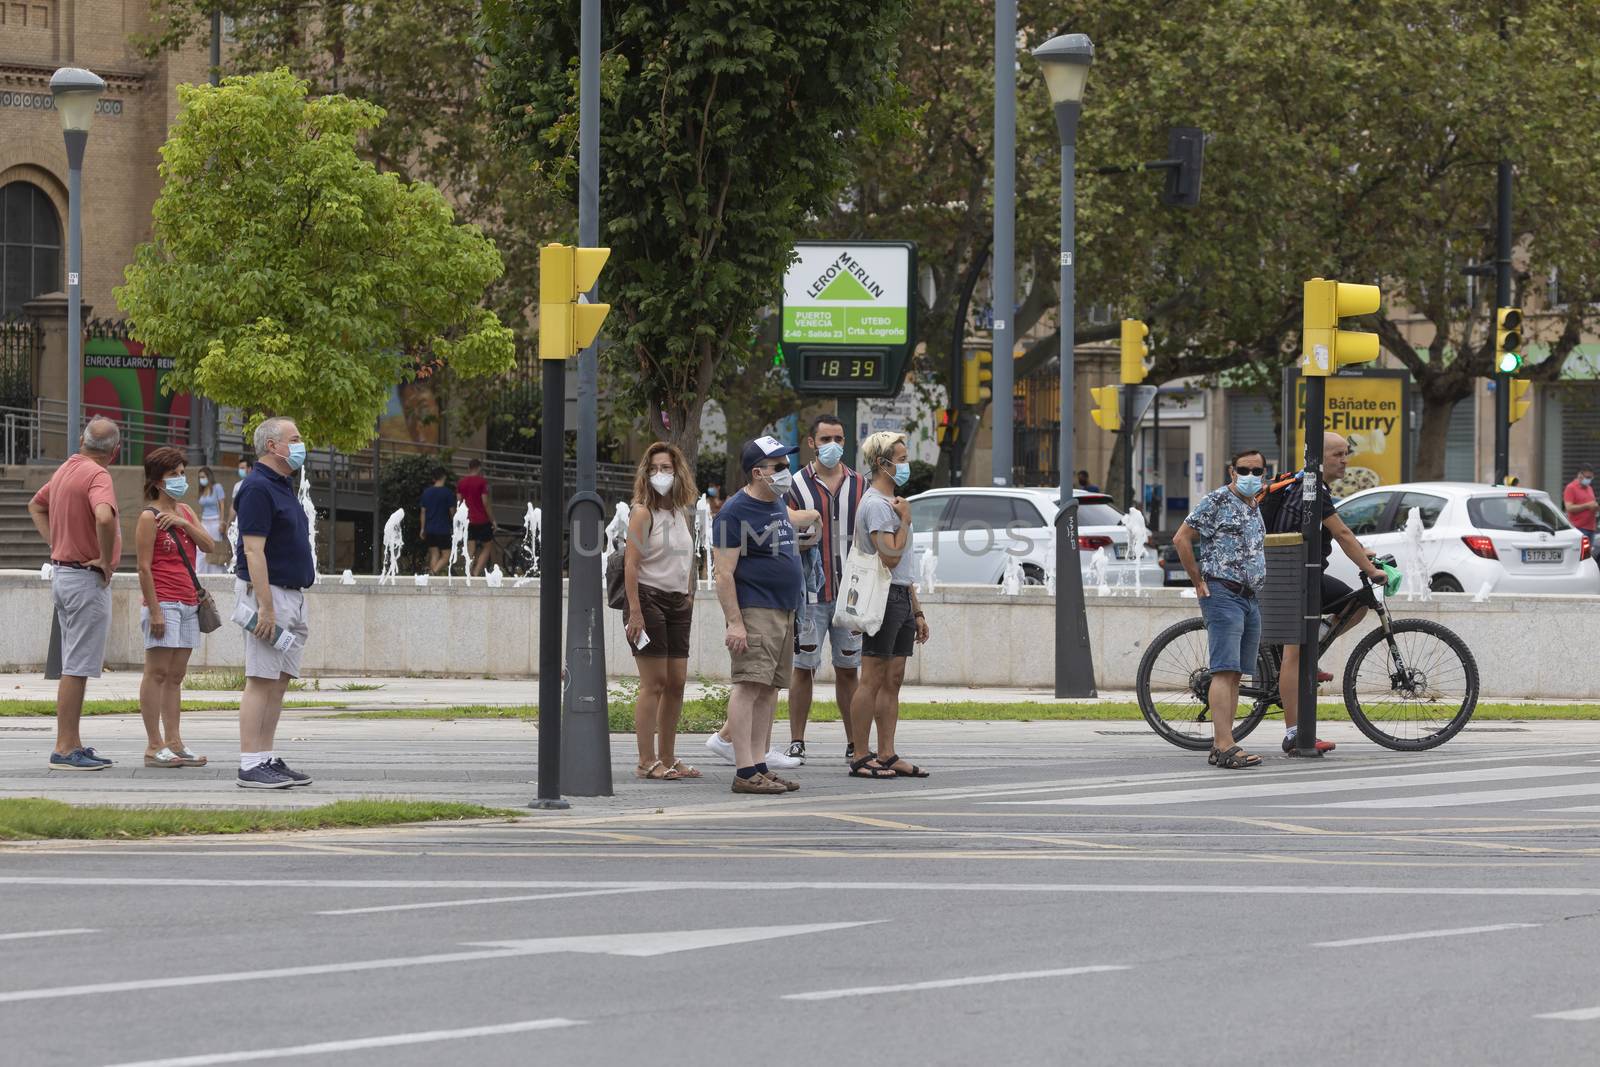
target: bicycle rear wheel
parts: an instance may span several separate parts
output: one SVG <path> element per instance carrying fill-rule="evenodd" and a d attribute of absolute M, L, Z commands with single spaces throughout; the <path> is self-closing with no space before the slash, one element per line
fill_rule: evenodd
<path fill-rule="evenodd" d="M 1171 625 L 1153 640 L 1140 661 L 1135 689 L 1142 716 L 1160 737 L 1177 746 L 1196 751 L 1207 751 L 1213 744 L 1213 724 L 1207 699 L 1210 680 L 1208 643 L 1203 619 L 1193 618 Z M 1263 648 L 1255 675 L 1243 678 L 1240 701 L 1242 714 L 1236 715 L 1233 730 L 1235 740 L 1242 740 L 1259 724 L 1272 704 L 1258 680 L 1273 677 Z"/>
<path fill-rule="evenodd" d="M 1393 646 L 1381 627 L 1360 640 L 1346 664 L 1343 695 L 1353 723 L 1367 738 L 1383 746 L 1400 751 L 1419 751 L 1434 748 L 1457 734 L 1471 718 L 1479 698 L 1479 681 L 1476 661 L 1467 647 L 1453 631 L 1429 619 L 1395 619 L 1391 625 Z"/>

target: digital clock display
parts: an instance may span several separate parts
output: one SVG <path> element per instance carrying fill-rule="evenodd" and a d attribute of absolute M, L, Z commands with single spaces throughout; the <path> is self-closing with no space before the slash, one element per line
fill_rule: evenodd
<path fill-rule="evenodd" d="M 877 355 L 839 355 L 807 353 L 804 358 L 804 378 L 815 387 L 830 385 L 848 386 L 855 385 L 864 387 L 882 384 L 884 369 L 884 357 Z"/>

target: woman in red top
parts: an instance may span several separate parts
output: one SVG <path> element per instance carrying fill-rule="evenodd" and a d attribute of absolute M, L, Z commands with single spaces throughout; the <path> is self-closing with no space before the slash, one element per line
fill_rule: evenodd
<path fill-rule="evenodd" d="M 139 516 L 136 535 L 138 573 L 144 606 L 140 615 L 146 651 L 139 706 L 148 735 L 144 766 L 167 768 L 204 765 L 207 759 L 190 751 L 181 740 L 179 728 L 182 685 L 192 651 L 199 644 L 198 595 L 191 573 L 198 555 L 211 550 L 215 541 L 192 511 L 178 500 L 188 492 L 184 454 L 173 448 L 163 447 L 152 450 L 144 461 L 146 507 Z"/>

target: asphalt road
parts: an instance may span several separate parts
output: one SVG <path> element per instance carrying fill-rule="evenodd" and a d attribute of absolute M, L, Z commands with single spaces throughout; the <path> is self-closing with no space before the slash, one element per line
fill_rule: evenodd
<path fill-rule="evenodd" d="M 240 838 L 25 845 L 0 850 L 0 1025 L 10 1064 L 170 1064 L 276 1061 L 336 1064 L 735 1063 L 1591 1063 L 1600 1037 L 1600 729 L 1591 724 L 1487 725 L 1430 754 L 1388 753 L 1338 731 L 1340 752 L 1317 764 L 1274 758 L 1255 772 L 1219 772 L 1124 723 L 994 726 L 913 723 L 903 744 L 935 777 L 881 784 L 847 779 L 829 732 L 794 796 L 731 797 L 722 767 L 703 783 L 620 784 L 619 797 L 517 822 Z"/>

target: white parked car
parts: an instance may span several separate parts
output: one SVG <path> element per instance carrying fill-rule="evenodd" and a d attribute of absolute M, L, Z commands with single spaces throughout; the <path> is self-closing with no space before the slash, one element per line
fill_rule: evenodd
<path fill-rule="evenodd" d="M 1017 557 L 1026 582 L 1039 585 L 1053 566 L 1053 527 L 1058 511 L 1059 490 L 1048 488 L 1007 487 L 951 487 L 931 490 L 910 498 L 914 548 L 920 566 L 924 554 L 932 552 L 936 559 L 935 580 L 941 584 L 997 584 L 1004 578 L 1008 553 Z M 1078 543 L 1081 565 L 1087 574 L 1097 549 L 1114 561 L 1128 559 L 1129 534 L 1109 496 L 1075 489 L 1079 518 Z M 1145 554 L 1145 585 L 1160 585 L 1160 573 L 1153 547 Z"/>
<path fill-rule="evenodd" d="M 1496 594 L 1571 593 L 1600 594 L 1600 569 L 1593 559 L 1588 537 L 1570 525 L 1559 506 L 1543 491 L 1469 483 L 1427 482 L 1375 487 L 1350 495 L 1337 505 L 1338 514 L 1367 548 L 1381 555 L 1394 554 L 1402 570 L 1407 566 L 1409 549 L 1406 526 L 1411 509 L 1418 508 L 1423 527 L 1421 552 L 1431 588 L 1436 591 L 1477 593 L 1487 582 Z M 1354 566 L 1335 545 L 1328 573 L 1353 586 L 1359 576 Z"/>

